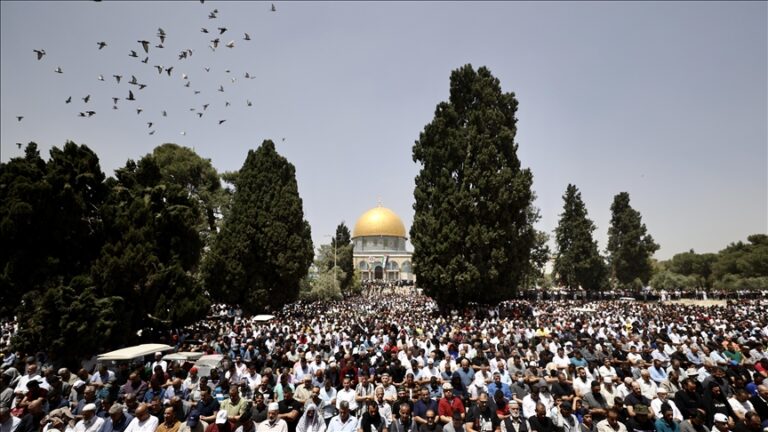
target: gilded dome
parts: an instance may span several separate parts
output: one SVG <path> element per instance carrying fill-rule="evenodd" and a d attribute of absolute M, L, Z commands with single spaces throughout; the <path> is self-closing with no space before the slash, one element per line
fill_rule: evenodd
<path fill-rule="evenodd" d="M 353 231 L 352 238 L 367 236 L 391 236 L 405 238 L 406 234 L 405 226 L 400 218 L 391 210 L 380 205 L 363 214 L 357 221 Z"/>

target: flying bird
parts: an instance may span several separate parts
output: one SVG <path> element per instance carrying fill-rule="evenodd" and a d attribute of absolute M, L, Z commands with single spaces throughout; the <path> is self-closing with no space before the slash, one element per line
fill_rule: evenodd
<path fill-rule="evenodd" d="M 136 77 L 132 75 L 131 77 L 131 81 L 130 79 L 129 84 L 136 85 L 138 84 L 137 78 Z"/>
<path fill-rule="evenodd" d="M 19 149 L 21 149 L 22 145 L 22 143 L 18 142 L 16 144 Z"/>
<path fill-rule="evenodd" d="M 90 99 L 90 95 L 85 96 L 87 97 L 82 98 L 84 102 L 84 103 L 88 103 Z"/>
<path fill-rule="evenodd" d="M 138 55 L 136 51 L 135 50 L 131 50 L 129 56 L 132 57 L 138 58 Z"/>
<path fill-rule="evenodd" d="M 61 68 L 62 67 L 58 67 L 53 71 L 60 74 L 62 74 L 63 72 Z"/>
<path fill-rule="evenodd" d="M 208 72 L 210 71 L 210 67 L 204 67 L 205 71 Z"/>
<path fill-rule="evenodd" d="M 251 38 L 248 33 L 244 33 L 244 40 L 249 41 L 251 40 Z"/>
<path fill-rule="evenodd" d="M 114 104 L 116 105 L 118 102 L 118 100 L 121 98 L 116 97 L 112 97 L 113 103 Z"/>
<path fill-rule="evenodd" d="M 39 49 L 41 50 L 33 50 L 37 55 L 37 60 L 41 60 L 44 55 L 46 55 L 46 53 L 44 49 Z"/>
<path fill-rule="evenodd" d="M 201 28 L 201 32 L 205 33 L 209 33 L 209 31 L 205 28 Z"/>
<path fill-rule="evenodd" d="M 252 106 L 252 102 L 249 100 L 247 100 L 247 106 L 250 106 L 248 107 Z"/>
<path fill-rule="evenodd" d="M 89 117 L 93 116 L 96 112 L 94 111 L 86 111 L 86 113 L 88 116 Z"/>
<path fill-rule="evenodd" d="M 186 80 L 187 78 L 188 80 L 188 77 L 184 72 L 182 75 L 182 79 Z"/>
<path fill-rule="evenodd" d="M 65 101 L 66 104 L 72 103 L 71 102 L 72 97 L 70 95 Z"/>
<path fill-rule="evenodd" d="M 236 80 L 236 78 L 234 77 L 232 77 L 231 80 L 232 83 L 234 84 Z"/>
<path fill-rule="evenodd" d="M 183 86 L 187 87 L 190 87 L 191 82 L 190 81 L 186 81 L 188 82 Z"/>
<path fill-rule="evenodd" d="M 210 19 L 214 19 L 216 18 L 216 14 L 212 12 L 211 12 L 208 17 Z"/>
<path fill-rule="evenodd" d="M 223 27 L 220 27 L 218 28 L 219 32 L 220 35 L 227 31 L 227 28 Z"/>
<path fill-rule="evenodd" d="M 223 85 L 220 85 L 218 91 L 220 92 L 224 92 Z"/>
<path fill-rule="evenodd" d="M 225 107 L 226 107 L 230 106 L 230 102 L 229 101 L 225 101 Z"/>
<path fill-rule="evenodd" d="M 135 101 L 134 95 L 133 95 L 132 91 L 129 90 L 129 95 L 126 99 L 126 100 Z"/>
<path fill-rule="evenodd" d="M 143 90 L 143 89 L 148 86 L 145 84 L 138 83 L 140 84 L 138 84 L 139 90 Z"/>
<path fill-rule="evenodd" d="M 211 41 L 213 45 L 213 48 L 217 48 L 220 41 L 219 38 L 215 38 L 217 39 L 211 40 Z"/>
<path fill-rule="evenodd" d="M 220 125 L 224 123 L 226 120 L 219 120 L 218 124 Z"/>
<path fill-rule="evenodd" d="M 162 74 L 163 68 L 161 65 L 155 65 L 154 67 L 157 69 L 159 74 Z"/>
<path fill-rule="evenodd" d="M 162 116 L 165 117 L 167 117 L 167 113 L 164 109 L 162 112 Z"/>
<path fill-rule="evenodd" d="M 154 135 L 155 131 L 153 130 L 149 132 L 149 135 Z"/>
<path fill-rule="evenodd" d="M 151 128 L 153 124 L 153 122 L 148 122 L 147 125 L 148 123 L 148 128 L 152 129 Z"/>
<path fill-rule="evenodd" d="M 231 48 L 235 47 L 234 46 L 234 40 L 232 40 L 226 44 L 226 47 Z"/>
<path fill-rule="evenodd" d="M 276 12 L 276 8 L 273 2 L 271 5 L 271 12 Z"/>
<path fill-rule="evenodd" d="M 162 28 L 158 28 L 158 33 L 157 35 L 160 39 L 161 43 L 164 43 L 166 35 L 166 34 Z"/>
<path fill-rule="evenodd" d="M 199 91 L 195 90 L 194 93 L 196 95 L 202 93 Z"/>
<path fill-rule="evenodd" d="M 161 44 L 163 43 L 156 45 L 155 48 L 159 48 L 161 49 L 165 47 Z"/>
<path fill-rule="evenodd" d="M 119 108 L 115 105 L 113 105 L 113 110 L 117 110 Z"/>
<path fill-rule="evenodd" d="M 187 132 L 183 131 L 179 133 L 182 135 L 186 135 L 186 133 Z"/>
<path fill-rule="evenodd" d="M 102 74 L 101 73 L 98 77 L 98 80 L 103 81 L 104 81 L 104 78 Z"/>
<path fill-rule="evenodd" d="M 113 76 L 116 80 L 118 84 L 120 83 L 120 79 L 123 77 L 120 75 L 113 75 Z"/>
<path fill-rule="evenodd" d="M 147 57 L 146 55 L 145 59 L 144 59 L 140 62 L 147 64 L 149 59 L 148 55 Z"/>
<path fill-rule="evenodd" d="M 107 46 L 107 43 L 103 41 L 99 42 L 97 42 L 98 48 L 100 50 Z"/>
<path fill-rule="evenodd" d="M 16 120 L 20 122 L 24 117 L 25 116 L 17 116 L 16 118 L 18 119 Z"/>
<path fill-rule="evenodd" d="M 168 76 L 171 76 L 171 73 L 173 69 L 173 66 L 170 67 L 165 69 L 166 73 L 167 71 Z"/>
<path fill-rule="evenodd" d="M 202 118 L 203 114 L 204 113 L 200 112 L 196 114 L 200 117 L 198 118 Z"/>
<path fill-rule="evenodd" d="M 206 110 L 209 105 L 210 104 L 204 104 L 203 106 L 203 110 Z"/>
<path fill-rule="evenodd" d="M 149 41 L 143 40 L 136 41 L 141 44 L 146 54 L 147 52 L 148 54 L 149 45 Z"/>
<path fill-rule="evenodd" d="M 143 110 L 143 108 L 137 108 L 136 111 L 137 111 L 137 115 L 141 114 L 141 113 Z"/>

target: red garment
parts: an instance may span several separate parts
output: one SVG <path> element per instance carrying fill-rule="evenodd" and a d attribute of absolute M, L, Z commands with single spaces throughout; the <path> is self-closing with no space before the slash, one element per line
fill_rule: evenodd
<path fill-rule="evenodd" d="M 451 417 L 455 411 L 462 413 L 464 413 L 464 406 L 460 398 L 454 396 L 451 401 L 444 397 L 439 400 L 438 407 L 438 416 L 444 416 Z"/>

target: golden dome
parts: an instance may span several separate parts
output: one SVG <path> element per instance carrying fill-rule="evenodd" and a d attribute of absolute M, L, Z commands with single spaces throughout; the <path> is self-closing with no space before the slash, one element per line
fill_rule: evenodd
<path fill-rule="evenodd" d="M 406 234 L 405 226 L 399 217 L 392 211 L 380 205 L 363 214 L 356 223 L 353 231 L 352 238 L 367 236 L 391 236 L 405 238 Z"/>

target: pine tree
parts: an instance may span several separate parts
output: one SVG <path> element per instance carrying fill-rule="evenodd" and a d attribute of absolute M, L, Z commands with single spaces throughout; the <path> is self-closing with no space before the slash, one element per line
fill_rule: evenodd
<path fill-rule="evenodd" d="M 246 310 L 255 311 L 268 307 L 276 308 L 298 298 L 300 280 L 307 274 L 314 255 L 310 227 L 304 219 L 302 204 L 296 181 L 294 166 L 276 152 L 273 142 L 266 139 L 256 151 L 250 151 L 243 166 L 235 178 L 235 189 L 231 209 L 204 262 L 203 275 L 206 288 L 216 300 L 239 304 Z"/>
<path fill-rule="evenodd" d="M 534 197 L 531 189 L 533 178 L 531 170 L 521 168 L 515 142 L 517 101 L 513 93 L 503 93 L 498 80 L 484 66 L 475 71 L 470 64 L 452 72 L 450 80 L 450 99 L 437 105 L 434 120 L 426 126 L 413 147 L 413 159 L 422 166 L 415 180 L 415 214 L 410 233 L 414 247 L 413 264 L 419 285 L 441 304 L 462 304 L 473 301 L 489 303 L 512 297 L 529 269 L 531 252 L 535 242 L 535 231 L 532 225 L 535 212 L 530 211 Z"/>
<path fill-rule="evenodd" d="M 630 206 L 630 198 L 628 192 L 621 192 L 615 196 L 611 208 L 612 215 L 608 233 L 609 237 L 607 248 L 609 259 L 611 274 L 621 286 L 626 287 L 637 285 L 637 280 L 643 284 L 648 284 L 652 271 L 650 258 L 659 247 L 647 232 L 646 226 L 642 222 L 640 213 Z"/>
<path fill-rule="evenodd" d="M 343 221 L 337 226 L 336 234 L 331 243 L 331 247 L 335 248 L 336 257 L 337 255 L 336 263 L 340 271 L 345 275 L 340 281 L 340 286 L 341 292 L 347 292 L 354 287 L 350 286 L 353 280 L 354 274 L 353 251 L 353 246 L 351 242 L 351 234 L 349 229 Z"/>
<path fill-rule="evenodd" d="M 554 270 L 557 283 L 570 289 L 577 289 L 581 287 L 589 291 L 599 290 L 604 287 L 607 282 L 607 270 L 602 258 L 599 254 L 597 242 L 593 239 L 592 234 L 596 228 L 594 224 L 587 216 L 587 210 L 581 198 L 581 194 L 575 185 L 569 184 L 563 197 L 564 206 L 556 231 L 556 242 L 558 251 L 555 257 Z"/>

